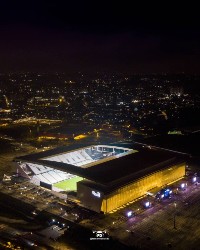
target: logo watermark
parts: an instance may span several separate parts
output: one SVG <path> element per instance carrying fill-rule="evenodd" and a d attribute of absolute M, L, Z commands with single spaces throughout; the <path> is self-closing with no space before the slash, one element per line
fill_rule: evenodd
<path fill-rule="evenodd" d="M 106 232 L 107 231 L 93 231 L 93 235 L 95 235 L 89 239 L 91 240 L 109 240 L 109 238 Z"/>

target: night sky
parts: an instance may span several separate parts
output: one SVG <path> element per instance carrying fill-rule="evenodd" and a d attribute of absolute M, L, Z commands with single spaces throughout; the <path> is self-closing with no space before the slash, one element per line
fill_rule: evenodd
<path fill-rule="evenodd" d="M 84 1 L 62 1 L 36 1 L 0 1 L 0 72 L 21 71 L 55 71 L 74 72 L 81 71 L 85 72 L 108 71 L 112 71 L 130 73 L 158 73 L 162 72 L 177 73 L 182 72 L 195 73 L 199 73 L 200 65 L 200 19 L 198 11 L 198 7 L 191 8 L 182 4 L 178 6 L 170 5 L 163 1 L 161 6 L 153 5 L 147 5 L 143 3 L 139 6 L 135 4 L 131 6 L 124 2 L 110 1 L 109 5 L 99 1 L 88 2 Z"/>

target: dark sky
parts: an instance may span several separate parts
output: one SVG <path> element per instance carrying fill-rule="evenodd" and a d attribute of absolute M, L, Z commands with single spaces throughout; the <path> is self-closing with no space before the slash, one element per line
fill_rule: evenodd
<path fill-rule="evenodd" d="M 120 71 L 130 73 L 183 72 L 199 73 L 200 63 L 200 32 L 198 7 L 193 6 L 191 8 L 182 4 L 178 6 L 170 5 L 162 1 L 161 5 L 146 5 L 146 2 L 136 5 L 133 0 L 133 5 L 127 5 L 128 1 L 109 1 L 109 6 L 107 2 L 98 1 L 89 2 L 83 1 L 50 1 L 30 1 L 12 1 L 6 0 L 0 2 L 0 72 L 17 71 L 59 71 L 72 72 L 83 71 L 87 72 L 106 71 Z"/>

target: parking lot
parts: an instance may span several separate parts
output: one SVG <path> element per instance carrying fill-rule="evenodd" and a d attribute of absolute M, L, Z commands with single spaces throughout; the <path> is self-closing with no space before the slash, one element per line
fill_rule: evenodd
<path fill-rule="evenodd" d="M 200 202 L 200 186 L 197 182 L 193 183 L 192 178 L 189 176 L 171 185 L 173 192 L 170 198 L 159 200 L 155 200 L 155 198 L 148 196 L 137 201 L 112 214 L 108 215 L 104 218 L 86 222 L 85 225 L 99 230 L 103 230 L 109 233 L 113 238 L 118 239 L 127 246 L 135 246 L 144 249 L 168 249 L 173 247 L 175 249 L 197 249 L 198 243 L 200 243 L 200 216 L 199 212 Z M 153 205 L 146 209 L 143 205 L 148 200 Z M 128 211 L 134 211 L 134 215 L 129 218 L 126 215 Z M 182 183 L 188 184 L 183 188 L 181 188 Z"/>

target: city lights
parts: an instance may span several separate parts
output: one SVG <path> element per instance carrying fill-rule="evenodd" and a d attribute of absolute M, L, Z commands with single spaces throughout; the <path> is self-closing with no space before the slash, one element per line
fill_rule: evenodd
<path fill-rule="evenodd" d="M 200 238 L 200 153 L 198 148 L 200 133 L 200 59 L 200 20 L 199 9 L 191 2 L 176 5 L 134 2 L 133 7 L 131 2 L 93 4 L 82 1 L 12 1 L 2 1 L 0 12 L 0 28 L 1 32 L 0 47 L 0 189 L 0 249 L 67 249 L 71 248 L 84 249 L 189 249 L 199 249 Z"/>

